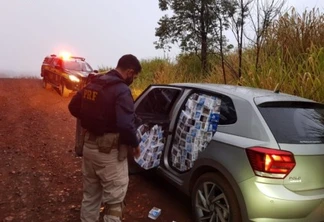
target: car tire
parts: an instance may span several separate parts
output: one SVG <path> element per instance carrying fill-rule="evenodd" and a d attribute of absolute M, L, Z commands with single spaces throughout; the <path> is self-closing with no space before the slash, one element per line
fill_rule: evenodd
<path fill-rule="evenodd" d="M 66 87 L 64 82 L 63 81 L 60 85 L 59 92 L 60 90 L 60 95 L 63 97 L 68 97 L 71 92 L 72 91 L 66 88 L 68 87 Z"/>
<path fill-rule="evenodd" d="M 50 83 L 49 83 L 45 77 L 44 77 L 42 82 L 44 90 L 45 89 L 51 89 L 52 87 Z"/>
<path fill-rule="evenodd" d="M 238 202 L 234 192 L 230 185 L 225 178 L 216 173 L 207 173 L 199 177 L 194 186 L 191 198 L 194 217 L 194 221 L 198 222 L 209 221 L 222 221 L 231 222 L 242 221 L 242 219 Z"/>

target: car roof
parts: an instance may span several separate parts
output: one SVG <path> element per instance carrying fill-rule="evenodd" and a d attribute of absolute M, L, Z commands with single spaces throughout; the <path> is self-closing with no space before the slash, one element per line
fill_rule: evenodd
<path fill-rule="evenodd" d="M 64 59 L 60 56 L 55 55 L 57 54 L 50 54 L 52 55 L 48 55 L 44 58 L 48 59 L 55 58 L 62 60 Z M 72 59 L 78 60 L 85 61 L 85 58 L 80 56 L 70 56 L 71 60 Z"/>
<path fill-rule="evenodd" d="M 228 95 L 236 96 L 249 101 L 257 104 L 257 105 L 265 102 L 286 101 L 312 102 L 316 102 L 315 101 L 300 97 L 291 95 L 286 93 L 276 92 L 269 90 L 257 88 L 241 86 L 231 85 L 220 84 L 202 83 L 172 83 L 168 85 L 170 85 L 187 88 L 193 88 L 216 92 Z"/>

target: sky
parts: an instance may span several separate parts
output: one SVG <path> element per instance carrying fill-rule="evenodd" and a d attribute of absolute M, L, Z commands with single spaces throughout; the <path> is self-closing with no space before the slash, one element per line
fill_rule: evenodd
<path fill-rule="evenodd" d="M 39 76 L 41 64 L 46 55 L 59 54 L 63 51 L 69 51 L 72 55 L 85 57 L 87 62 L 95 69 L 102 67 L 115 67 L 119 58 L 125 54 L 133 54 L 141 60 L 166 57 L 174 59 L 180 51 L 176 46 L 169 52 L 155 49 L 153 42 L 159 40 L 155 35 L 155 30 L 158 26 L 157 22 L 165 13 L 158 8 L 158 0 L 41 0 L 0 0 L 0 74 L 5 73 L 12 76 L 19 75 Z M 288 0 L 287 6 L 294 6 L 299 12 L 316 7 L 324 10 L 324 0 Z"/>

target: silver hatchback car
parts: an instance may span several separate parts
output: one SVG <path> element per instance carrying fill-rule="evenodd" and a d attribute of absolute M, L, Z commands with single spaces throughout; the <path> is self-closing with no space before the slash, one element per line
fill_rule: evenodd
<path fill-rule="evenodd" d="M 191 198 L 192 202 L 193 220 L 199 222 L 211 221 L 232 222 L 250 221 L 261 222 L 313 222 L 324 221 L 324 105 L 310 100 L 278 92 L 238 86 L 207 84 L 180 83 L 167 85 L 150 85 L 135 101 L 136 114 L 141 120 L 138 126 L 138 133 L 141 140 L 141 158 L 129 160 L 129 170 L 153 170 Z"/>

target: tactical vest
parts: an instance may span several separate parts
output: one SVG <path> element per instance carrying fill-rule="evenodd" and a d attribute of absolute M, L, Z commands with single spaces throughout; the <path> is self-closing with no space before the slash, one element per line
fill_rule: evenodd
<path fill-rule="evenodd" d="M 106 108 L 107 104 L 105 98 L 106 98 L 104 90 L 107 87 L 123 82 L 122 80 L 113 76 L 101 76 L 94 79 L 84 87 L 83 91 L 81 109 L 81 126 L 91 132 L 97 135 L 103 135 L 105 132 L 107 121 L 108 116 L 107 115 Z"/>

